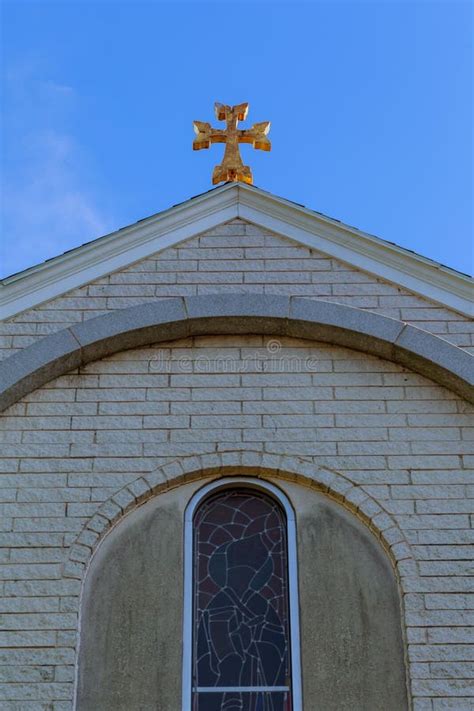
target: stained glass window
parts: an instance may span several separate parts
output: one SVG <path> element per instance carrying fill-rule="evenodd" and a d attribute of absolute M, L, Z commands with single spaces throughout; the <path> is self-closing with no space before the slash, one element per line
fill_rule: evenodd
<path fill-rule="evenodd" d="M 192 711 L 292 711 L 288 589 L 287 534 L 286 516 L 279 503 L 258 489 L 224 489 L 204 500 L 194 514 L 193 593 L 193 638 Z"/>

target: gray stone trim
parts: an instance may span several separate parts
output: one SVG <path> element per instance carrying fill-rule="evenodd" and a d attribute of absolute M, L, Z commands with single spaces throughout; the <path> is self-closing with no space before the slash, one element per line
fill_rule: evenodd
<path fill-rule="evenodd" d="M 392 517 L 368 494 L 342 474 L 315 466 L 312 462 L 286 455 L 276 455 L 254 451 L 234 451 L 184 457 L 164 465 L 153 472 L 141 476 L 125 486 L 102 504 L 83 529 L 69 550 L 69 557 L 64 566 L 63 577 L 83 580 L 90 560 L 97 546 L 110 529 L 119 523 L 122 517 L 154 496 L 193 480 L 210 478 L 217 479 L 231 476 L 286 479 L 317 490 L 338 501 L 346 508 L 350 510 L 370 528 L 387 551 L 398 574 L 402 590 L 404 576 L 418 576 L 418 567 L 405 536 Z"/>
<path fill-rule="evenodd" d="M 0 369 L 0 411 L 15 402 L 23 396 L 58 376 L 80 366 L 83 362 L 80 344 L 69 329 L 64 329 L 45 338 L 15 354 L 2 362 Z"/>
<path fill-rule="evenodd" d="M 0 363 L 0 411 L 52 379 L 73 369 L 122 350 L 194 335 L 208 335 L 253 333 L 304 338 L 337 344 L 369 353 L 400 363 L 450 389 L 470 401 L 474 401 L 474 376 L 473 359 L 468 353 L 438 337 L 397 320 L 359 309 L 321 300 L 273 295 L 237 295 L 233 294 L 169 298 L 128 308 L 83 322 L 47 337 Z"/>

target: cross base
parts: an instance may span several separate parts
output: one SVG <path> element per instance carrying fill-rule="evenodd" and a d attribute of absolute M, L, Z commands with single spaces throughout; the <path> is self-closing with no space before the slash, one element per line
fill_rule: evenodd
<path fill-rule="evenodd" d="M 220 165 L 214 168 L 212 179 L 214 185 L 220 182 L 242 182 L 252 184 L 253 179 L 251 170 L 249 166 L 241 166 L 237 168 L 230 168 Z"/>

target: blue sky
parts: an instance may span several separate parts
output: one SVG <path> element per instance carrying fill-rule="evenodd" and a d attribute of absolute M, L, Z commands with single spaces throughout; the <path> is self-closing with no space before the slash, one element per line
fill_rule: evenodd
<path fill-rule="evenodd" d="M 2 240 L 0 277 L 13 273 L 210 189 L 212 169 L 222 156 L 223 146 L 215 145 L 208 151 L 192 152 L 192 119 L 214 122 L 213 101 L 233 104 L 250 101 L 248 123 L 271 120 L 272 153 L 242 147 L 243 157 L 252 168 L 256 185 L 463 271 L 473 270 L 472 160 L 472 2 L 413 0 L 275 2 L 271 0 L 202 2 L 44 1 L 3 1 L 2 73 L 3 89 L 2 150 Z"/>

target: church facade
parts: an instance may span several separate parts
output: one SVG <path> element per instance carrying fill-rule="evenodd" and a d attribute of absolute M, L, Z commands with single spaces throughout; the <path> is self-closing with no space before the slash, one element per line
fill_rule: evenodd
<path fill-rule="evenodd" d="M 473 367 L 472 283 L 467 276 L 254 187 L 230 183 L 5 280 L 0 294 L 1 522 L 0 528 L 2 709 L 9 711 L 367 711 L 466 711 L 474 708 L 474 588 Z"/>

